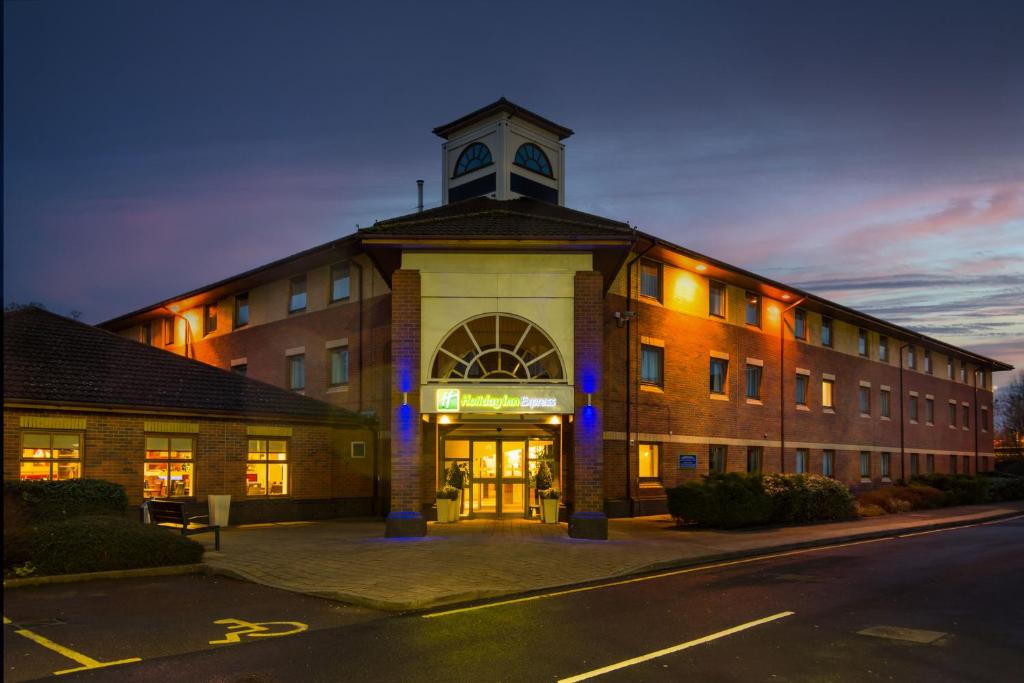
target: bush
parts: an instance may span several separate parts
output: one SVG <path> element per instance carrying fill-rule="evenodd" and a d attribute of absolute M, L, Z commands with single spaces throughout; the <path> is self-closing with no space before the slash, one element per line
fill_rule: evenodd
<path fill-rule="evenodd" d="M 463 489 L 468 488 L 470 481 L 470 476 L 468 466 L 464 463 L 452 462 L 446 473 L 445 481 L 446 485 L 459 489 Z"/>
<path fill-rule="evenodd" d="M 773 503 L 764 490 L 760 476 L 735 473 L 708 475 L 702 482 L 688 482 L 667 490 L 669 512 L 680 523 L 691 522 L 704 526 L 727 529 L 768 524 L 773 518 Z"/>
<path fill-rule="evenodd" d="M 912 483 L 921 483 L 939 490 L 946 494 L 945 505 L 962 505 L 983 503 L 988 500 L 987 482 L 984 478 L 970 475 L 946 474 L 931 474 L 914 477 Z"/>
<path fill-rule="evenodd" d="M 989 500 L 997 502 L 1015 500 L 1024 500 L 1024 477 L 1007 476 L 988 477 L 987 483 Z"/>
<path fill-rule="evenodd" d="M 818 475 L 793 475 L 771 474 L 764 477 L 764 488 L 773 503 L 773 522 L 798 522 L 829 521 L 847 519 L 855 516 L 854 498 L 847 487 L 835 479 Z"/>
<path fill-rule="evenodd" d="M 909 485 L 899 484 L 863 491 L 857 494 L 857 501 L 862 507 L 873 505 L 881 508 L 888 513 L 908 512 L 914 510 L 938 508 L 948 504 L 949 494 L 919 481 L 914 481 Z"/>
<path fill-rule="evenodd" d="M 197 563 L 205 551 L 201 544 L 182 536 L 174 530 L 148 525 L 122 517 L 104 516 L 81 516 L 65 520 L 35 524 L 4 537 L 4 561 L 5 573 L 33 565 L 37 575 L 63 574 Z"/>
<path fill-rule="evenodd" d="M 436 491 L 436 499 L 440 499 L 457 500 L 459 495 L 459 489 L 451 485 L 447 485 Z"/>
<path fill-rule="evenodd" d="M 5 531 L 28 523 L 54 521 L 81 516 L 126 516 L 128 501 L 123 486 L 102 480 L 84 479 L 72 479 L 56 481 L 4 481 L 4 514 L 12 519 L 5 522 Z"/>

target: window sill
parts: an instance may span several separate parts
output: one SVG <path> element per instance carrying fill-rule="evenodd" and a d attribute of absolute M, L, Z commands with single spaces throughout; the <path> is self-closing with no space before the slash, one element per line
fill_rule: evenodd
<path fill-rule="evenodd" d="M 964 431 L 969 431 L 970 428 L 966 426 L 965 426 L 961 429 Z"/>
<path fill-rule="evenodd" d="M 728 401 L 729 399 L 728 394 L 723 394 L 711 393 L 708 398 L 712 400 L 723 401 Z"/>
<path fill-rule="evenodd" d="M 860 417 L 862 418 L 866 418 L 870 419 L 871 418 L 871 414 L 867 413 L 860 413 Z"/>
<path fill-rule="evenodd" d="M 715 319 L 724 321 L 727 317 L 723 314 L 709 313 L 709 317 Z"/>
<path fill-rule="evenodd" d="M 869 483 L 873 480 L 869 477 L 861 477 L 860 480 L 861 483 Z"/>
<path fill-rule="evenodd" d="M 639 487 L 642 489 L 658 489 L 663 488 L 663 484 L 661 483 L 660 479 L 641 479 L 639 482 Z"/>
<path fill-rule="evenodd" d="M 763 401 L 759 399 L 750 398 L 746 398 L 745 402 L 749 405 L 755 405 L 759 406 L 763 405 Z"/>
<path fill-rule="evenodd" d="M 307 308 L 301 308 L 303 309 L 290 310 L 288 311 L 288 315 L 295 315 L 307 312 Z"/>
<path fill-rule="evenodd" d="M 890 421 L 891 419 L 890 417 L 886 416 L 880 416 L 880 419 L 886 421 Z"/>
<path fill-rule="evenodd" d="M 348 392 L 349 388 L 348 385 L 337 385 L 333 386 L 329 386 L 325 392 L 329 394 L 336 393 L 343 393 Z"/>
<path fill-rule="evenodd" d="M 347 297 L 329 301 L 328 304 L 329 306 L 338 304 L 342 304 L 351 302 L 351 297 Z"/>
<path fill-rule="evenodd" d="M 303 388 L 299 389 L 291 389 L 292 392 L 299 395 L 305 395 L 305 390 L 306 389 Z"/>
<path fill-rule="evenodd" d="M 652 384 L 647 384 L 641 383 L 640 390 L 655 393 L 664 393 L 664 389 L 660 386 Z"/>
<path fill-rule="evenodd" d="M 798 411 L 802 411 L 809 412 L 809 409 L 810 410 L 808 406 L 804 404 L 797 404 L 795 408 Z"/>
<path fill-rule="evenodd" d="M 830 414 L 835 414 L 835 412 L 834 408 L 828 407 L 824 407 L 823 409 L 823 413 Z"/>
<path fill-rule="evenodd" d="M 951 429 L 955 430 L 956 428 L 956 426 L 954 425 L 949 425 L 949 429 Z"/>
<path fill-rule="evenodd" d="M 918 424 L 918 421 L 916 420 L 911 419 L 910 421 L 909 419 L 909 424 L 913 424 L 914 425 Z"/>
<path fill-rule="evenodd" d="M 887 476 L 883 476 L 880 480 L 884 483 L 891 483 L 891 478 Z"/>
<path fill-rule="evenodd" d="M 640 300 L 645 302 L 649 304 L 655 304 L 659 306 L 663 306 L 662 300 L 658 297 L 640 293 L 639 296 Z"/>
<path fill-rule="evenodd" d="M 926 426 L 930 427 L 934 427 L 934 422 L 932 422 L 926 421 Z"/>

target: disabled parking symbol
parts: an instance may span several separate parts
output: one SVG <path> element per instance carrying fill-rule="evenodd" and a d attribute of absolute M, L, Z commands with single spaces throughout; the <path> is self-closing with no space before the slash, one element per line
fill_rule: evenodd
<path fill-rule="evenodd" d="M 285 621 L 251 622 L 233 618 L 226 618 L 212 622 L 218 625 L 227 625 L 227 631 L 223 639 L 209 641 L 209 644 L 231 644 L 241 642 L 243 636 L 253 638 L 275 637 L 293 635 L 308 630 L 308 625 L 301 622 Z"/>

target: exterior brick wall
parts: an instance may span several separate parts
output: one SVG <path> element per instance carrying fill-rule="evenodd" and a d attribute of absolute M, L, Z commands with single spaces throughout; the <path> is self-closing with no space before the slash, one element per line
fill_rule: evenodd
<path fill-rule="evenodd" d="M 421 456 L 422 430 L 419 410 L 421 293 L 419 271 L 397 269 L 392 276 L 392 333 L 391 350 L 392 354 L 391 411 L 391 486 L 390 496 L 391 512 L 421 512 L 422 502 L 421 480 L 424 467 Z M 403 405 L 404 393 L 408 396 L 408 403 Z"/>
<path fill-rule="evenodd" d="M 573 512 L 603 512 L 605 495 L 604 482 L 604 455 L 603 428 L 605 384 L 603 380 L 604 370 L 602 366 L 604 342 L 602 325 L 603 293 L 603 278 L 601 273 L 594 271 L 576 272 L 574 284 L 575 309 L 574 326 L 575 372 L 574 382 L 576 411 L 573 426 Z M 591 406 L 587 406 L 589 393 Z"/>

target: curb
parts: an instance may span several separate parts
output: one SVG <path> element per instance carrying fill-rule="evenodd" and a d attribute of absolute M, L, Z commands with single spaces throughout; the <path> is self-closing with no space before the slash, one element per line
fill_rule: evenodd
<path fill-rule="evenodd" d="M 661 561 L 590 581 L 541 586 L 527 591 L 480 591 L 439 597 L 434 599 L 413 601 L 394 601 L 378 600 L 357 594 L 332 591 L 304 590 L 273 583 L 237 570 L 205 564 L 204 573 L 242 580 L 277 589 L 388 612 L 419 612 L 440 607 L 453 609 L 487 600 L 519 598 L 545 592 L 588 586 L 595 586 L 623 579 L 675 569 L 681 569 L 745 559 L 766 558 L 781 553 L 812 548 L 835 546 L 854 542 L 896 537 L 906 533 L 916 533 L 974 525 L 1024 515 L 1024 508 L 987 515 L 873 531 L 857 532 L 825 539 L 788 543 L 745 550 L 706 555 L 682 559 Z"/>
<path fill-rule="evenodd" d="M 53 575 L 11 579 L 3 580 L 3 589 L 70 583 L 96 580 L 119 579 L 204 573 L 205 567 L 201 564 L 167 566 L 70 574 Z"/>

